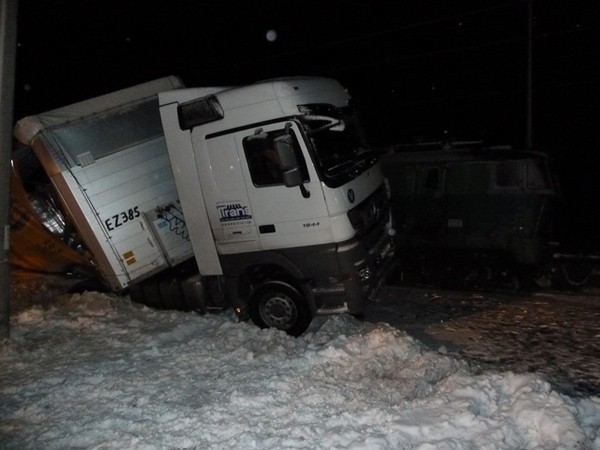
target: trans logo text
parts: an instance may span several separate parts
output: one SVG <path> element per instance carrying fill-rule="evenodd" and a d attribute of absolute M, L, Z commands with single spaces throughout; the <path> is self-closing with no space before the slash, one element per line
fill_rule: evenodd
<path fill-rule="evenodd" d="M 217 203 L 217 209 L 219 213 L 219 220 L 222 226 L 249 224 L 252 222 L 252 215 L 249 207 L 239 202 L 229 202 L 225 203 Z"/>

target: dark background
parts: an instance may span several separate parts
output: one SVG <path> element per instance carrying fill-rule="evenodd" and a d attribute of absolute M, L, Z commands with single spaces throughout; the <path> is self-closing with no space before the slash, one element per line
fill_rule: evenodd
<path fill-rule="evenodd" d="M 179 75 L 187 85 L 237 85 L 275 77 L 295 75 L 317 75 L 334 77 L 346 85 L 362 109 L 371 141 L 381 147 L 423 140 L 438 140 L 445 131 L 456 140 L 483 140 L 487 143 L 526 146 L 527 88 L 527 44 L 528 2 L 515 0 L 312 1 L 208 1 L 20 0 L 19 11 L 15 114 L 18 118 L 168 75 Z M 600 251 L 600 0 L 534 0 L 533 7 L 533 148 L 550 154 L 557 166 L 569 208 L 565 215 L 573 244 Z M 267 30 L 275 30 L 279 36 L 271 43 L 266 38 Z"/>

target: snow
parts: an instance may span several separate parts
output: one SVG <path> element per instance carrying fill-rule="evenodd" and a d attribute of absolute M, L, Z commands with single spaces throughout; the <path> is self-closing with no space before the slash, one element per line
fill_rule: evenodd
<path fill-rule="evenodd" d="M 448 355 L 443 348 L 435 352 L 405 333 L 385 323 L 362 322 L 345 315 L 316 318 L 307 333 L 296 339 L 276 330 L 262 330 L 249 323 L 239 323 L 232 313 L 201 315 L 172 311 L 158 311 L 130 302 L 128 298 L 94 292 L 60 295 L 48 305 L 32 304 L 12 316 L 11 340 L 0 346 L 0 448 L 29 448 L 50 449 L 79 448 L 358 449 L 600 449 L 600 397 L 571 397 L 555 392 L 547 382 L 535 375 L 476 371 L 463 361 Z"/>

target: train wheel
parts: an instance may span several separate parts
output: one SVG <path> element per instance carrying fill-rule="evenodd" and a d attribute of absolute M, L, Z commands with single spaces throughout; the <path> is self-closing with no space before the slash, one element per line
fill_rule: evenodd
<path fill-rule="evenodd" d="M 522 289 L 522 285 L 521 280 L 517 273 L 509 270 L 502 270 L 498 275 L 498 289 L 502 291 L 513 293 L 517 292 Z"/>

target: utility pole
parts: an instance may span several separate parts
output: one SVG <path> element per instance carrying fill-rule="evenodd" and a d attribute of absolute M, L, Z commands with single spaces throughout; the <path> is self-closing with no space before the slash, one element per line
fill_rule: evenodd
<path fill-rule="evenodd" d="M 18 0 L 0 0 L 0 137 L 0 341 L 9 338 L 10 332 L 9 328 L 10 320 L 10 274 L 9 257 L 10 227 L 9 223 L 10 205 L 10 166 L 12 147 L 12 137 L 14 102 L 17 22 Z"/>
<path fill-rule="evenodd" d="M 527 99 L 526 140 L 527 149 L 533 149 L 533 91 L 532 93 L 533 85 L 533 0 L 528 0 L 527 35 L 527 76 L 526 95 Z"/>

